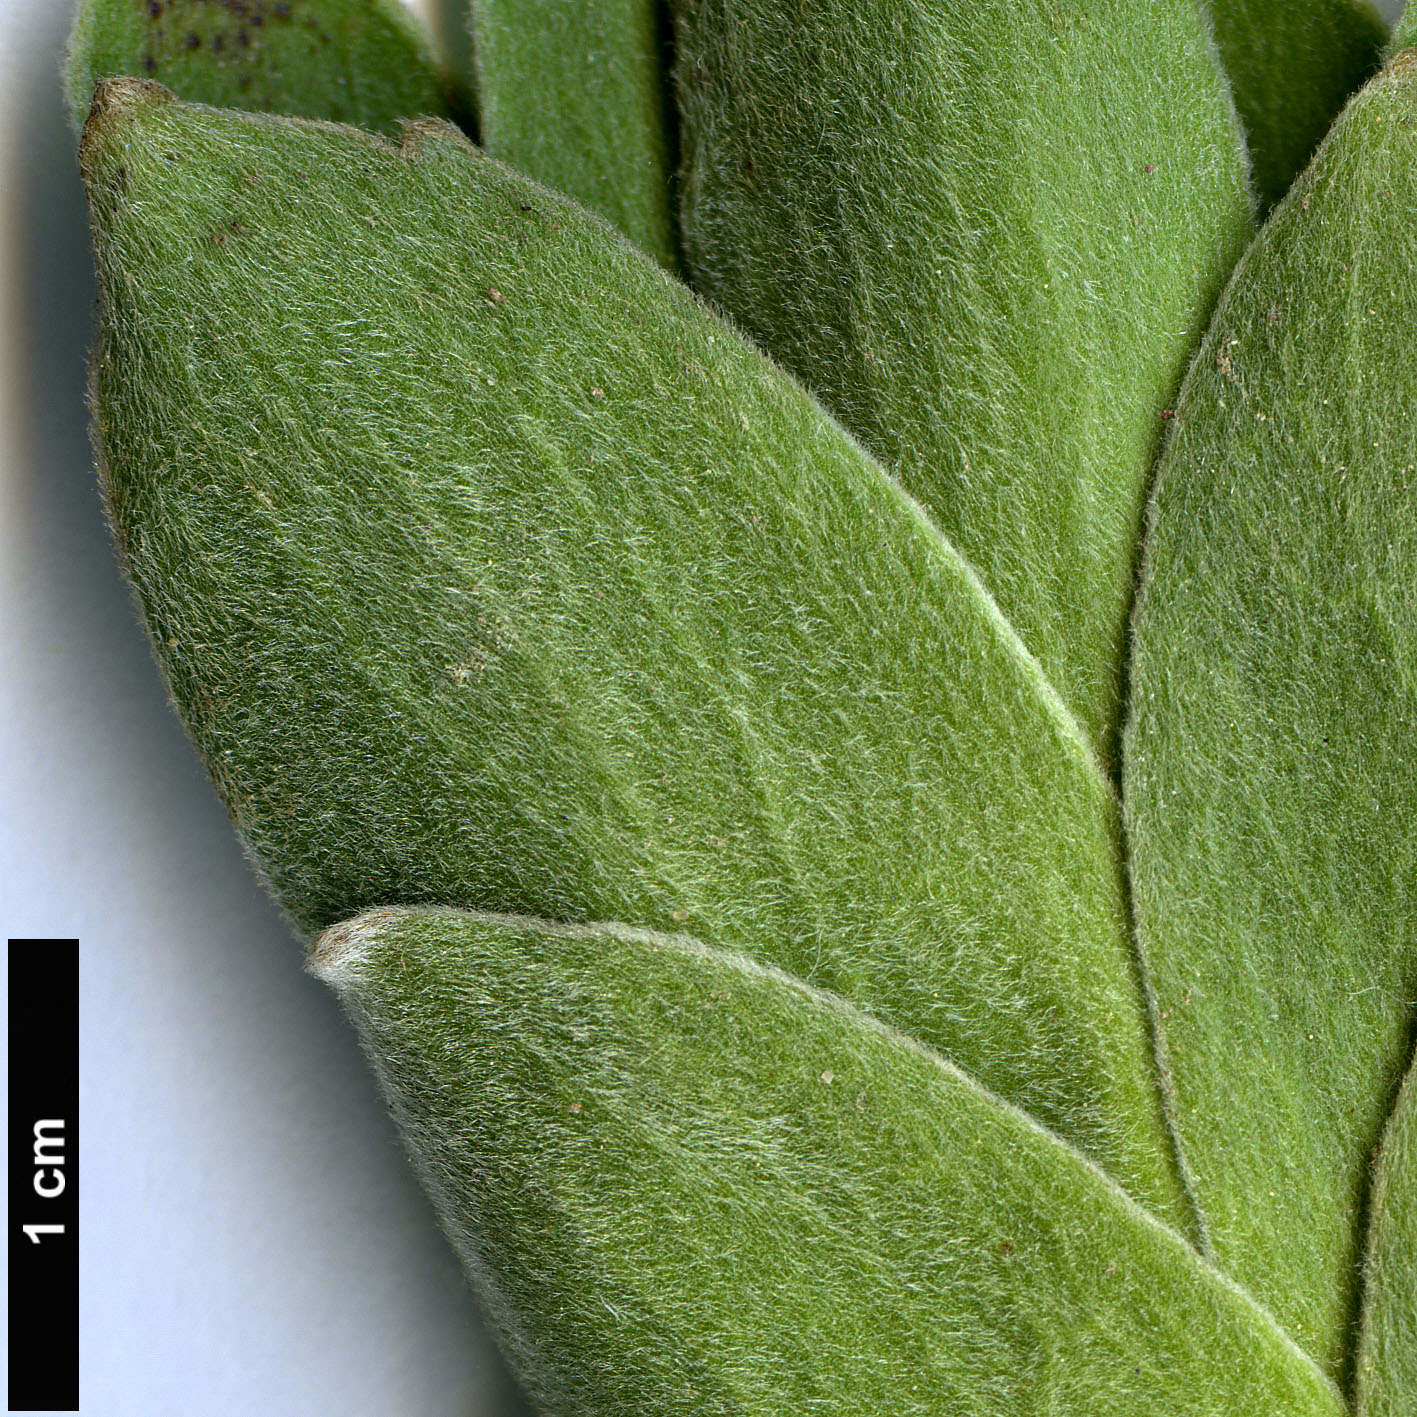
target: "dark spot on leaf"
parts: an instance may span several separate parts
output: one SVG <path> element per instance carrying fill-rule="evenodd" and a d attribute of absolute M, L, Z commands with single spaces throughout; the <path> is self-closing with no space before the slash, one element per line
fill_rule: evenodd
<path fill-rule="evenodd" d="M 1155 169 L 1154 164 L 1147 163 L 1144 167 L 1144 172 L 1148 173 L 1152 173 Z"/>
<path fill-rule="evenodd" d="M 1161 410 L 1161 418 L 1165 421 L 1171 419 L 1174 415 L 1174 410 L 1168 408 Z"/>
<path fill-rule="evenodd" d="M 148 0 L 147 9 L 148 14 L 153 18 L 159 18 L 163 12 L 163 6 L 159 0 Z"/>
<path fill-rule="evenodd" d="M 143 67 L 146 73 L 150 75 L 156 72 L 157 65 L 153 56 L 149 54 L 144 56 L 142 60 Z"/>
<path fill-rule="evenodd" d="M 201 36 L 194 32 L 189 32 L 184 39 L 184 47 L 188 49 L 197 49 L 201 47 L 202 41 Z"/>

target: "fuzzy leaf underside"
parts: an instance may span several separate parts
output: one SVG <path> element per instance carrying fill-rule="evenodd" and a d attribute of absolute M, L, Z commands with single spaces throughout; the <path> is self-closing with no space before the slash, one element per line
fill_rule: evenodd
<path fill-rule="evenodd" d="M 564 919 L 623 918 L 750 950 L 771 943 L 774 962 L 921 1036 L 1089 1152 L 1145 1202 L 1174 1219 L 1183 1205 L 1160 1109 L 1125 917 L 1114 801 L 1079 733 L 974 577 L 900 489 L 802 391 L 604 223 L 480 154 L 445 125 L 415 125 L 400 148 L 343 128 L 183 106 L 151 85 L 121 80 L 102 90 L 83 147 L 104 305 L 95 394 L 97 439 L 122 552 L 174 699 L 264 876 L 303 930 L 316 930 L 374 904 L 442 902 Z"/>
<path fill-rule="evenodd" d="M 1364 1295 L 1364 1315 L 1357 1362 L 1357 1417 L 1410 1417 L 1417 1409 L 1417 1062 L 1413 1063 L 1386 1129 L 1376 1163 Z"/>
<path fill-rule="evenodd" d="M 77 12 L 64 73 L 66 96 L 73 122 L 82 125 L 100 79 L 122 75 L 153 78 L 186 100 L 237 109 L 265 111 L 344 122 L 388 135 L 396 135 L 401 121 L 423 116 L 447 117 L 448 99 L 430 36 L 400 0 L 241 0 L 238 4 L 198 0 L 83 0 Z"/>
<path fill-rule="evenodd" d="M 439 1213 L 533 1398 L 547 1417 L 838 1414 L 1113 1417 L 1337 1417 L 1343 1406 L 1331 1386 L 1258 1307 L 1078 1155 L 945 1061 L 801 982 L 692 940 L 609 926 L 578 927 L 444 910 L 380 910 L 331 930 L 316 944 L 311 967 L 342 993 Z"/>
<path fill-rule="evenodd" d="M 677 235 L 671 207 L 671 175 L 673 156 L 658 0 L 479 0 L 470 8 L 477 62 L 483 144 L 492 155 L 597 211 L 668 268 L 677 266 Z"/>
<path fill-rule="evenodd" d="M 1245 129 L 1252 162 L 1252 180 L 1261 205 L 1266 211 L 1280 200 L 1306 165 L 1349 96 L 1371 77 L 1381 61 L 1388 28 L 1369 0 L 1207 0 L 1217 43 L 1232 86 L 1236 107 Z"/>
<path fill-rule="evenodd" d="M 1353 101 L 1235 275 L 1181 397 L 1152 512 L 1136 635 L 1124 779 L 1137 914 L 1169 1048 L 1177 1122 L 1217 1260 L 1251 1288 L 1332 1373 L 1343 1369 L 1354 1312 L 1368 1162 L 1407 1059 L 1417 991 L 1417 378 L 1411 352 L 1417 306 L 1417 54 L 1405 52 Z"/>
<path fill-rule="evenodd" d="M 1145 493 L 1166 411 L 1219 290 L 1252 233 L 1242 148 L 1224 81 L 1192 0 L 1037 0 L 983 6 L 975 0 L 830 0 L 786 7 L 777 0 L 706 0 L 676 5 L 676 78 L 681 114 L 681 223 L 686 265 L 695 284 L 797 376 L 904 482 L 974 565 L 1106 759 L 1115 757 L 1124 641 Z"/>

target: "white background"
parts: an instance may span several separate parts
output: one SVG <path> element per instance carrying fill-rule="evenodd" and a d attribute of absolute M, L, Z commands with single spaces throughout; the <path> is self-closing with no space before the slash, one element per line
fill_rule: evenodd
<path fill-rule="evenodd" d="M 91 473 L 83 398 L 93 296 L 83 202 L 56 80 L 69 0 L 0 0 L 0 707 L 0 924 L 6 934 L 82 939 L 82 1395 L 86 1417 L 504 1417 L 524 1413 L 405 1162 L 361 1056 L 332 996 L 302 972 L 301 948 L 254 883 L 226 819 L 165 701 L 112 556 Z"/>

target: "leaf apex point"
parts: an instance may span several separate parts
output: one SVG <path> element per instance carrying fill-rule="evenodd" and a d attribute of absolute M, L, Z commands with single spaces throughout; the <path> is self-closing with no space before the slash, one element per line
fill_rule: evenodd
<path fill-rule="evenodd" d="M 360 968 L 381 928 L 387 921 L 405 913 L 393 907 L 377 907 L 328 927 L 317 935 L 310 944 L 306 964 L 307 971 L 342 995 L 357 984 Z"/>
<path fill-rule="evenodd" d="M 141 106 L 156 107 L 177 101 L 176 96 L 171 90 L 150 79 L 128 76 L 116 76 L 101 80 L 96 86 L 91 104 L 82 128 L 79 147 L 80 168 L 86 178 L 90 175 L 95 148 L 109 129 Z"/>
<path fill-rule="evenodd" d="M 411 161 L 419 161 L 430 142 L 450 143 L 458 147 L 476 151 L 475 146 L 461 129 L 450 120 L 434 117 L 422 117 L 402 121 L 397 142 L 400 155 Z"/>

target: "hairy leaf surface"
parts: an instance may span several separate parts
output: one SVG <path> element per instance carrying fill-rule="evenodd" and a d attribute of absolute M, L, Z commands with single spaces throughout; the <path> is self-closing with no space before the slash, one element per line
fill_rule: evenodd
<path fill-rule="evenodd" d="M 377 903 L 449 902 L 564 919 L 622 918 L 755 950 L 935 1044 L 1098 1158 L 1147 1202 L 1174 1216 L 1179 1204 L 1128 938 L 1114 801 L 1083 739 L 972 573 L 905 495 L 803 392 L 606 224 L 480 154 L 445 125 L 415 125 L 399 148 L 347 129 L 183 106 L 149 84 L 119 81 L 103 91 L 84 143 L 105 309 L 94 402 L 113 520 L 172 694 L 262 871 L 301 927 L 312 931 Z"/>
<path fill-rule="evenodd" d="M 1360 1223 L 1370 1157 L 1407 1058 L 1417 990 L 1417 401 L 1417 224 L 1417 67 L 1402 54 L 1353 102 L 1237 273 L 1185 388 L 1160 474 L 1137 624 L 1133 706 L 1124 773 L 1139 921 L 1169 1044 L 1180 1130 L 1217 1257 L 1285 1321 L 1297 1339 L 1336 1373 L 1345 1364 L 1361 1250 Z"/>
<path fill-rule="evenodd" d="M 340 121 L 393 136 L 401 120 L 424 116 L 446 117 L 450 107 L 430 35 L 398 0 L 224 0 L 81 0 L 63 76 L 72 121 L 82 124 L 99 80 L 121 74 L 154 78 L 186 100 L 239 109 L 264 111 Z"/>
<path fill-rule="evenodd" d="M 1401 49 L 1417 45 L 1417 8 L 1409 3 L 1404 5 L 1400 15 L 1394 23 L 1389 43 L 1388 58 Z"/>
<path fill-rule="evenodd" d="M 1266 210 L 1280 200 L 1306 165 L 1348 97 L 1372 75 L 1380 63 L 1388 28 L 1369 0 L 1207 0 L 1220 52 L 1232 84 L 1236 106 L 1247 135 L 1256 194 Z"/>
<path fill-rule="evenodd" d="M 671 207 L 671 173 L 674 157 L 658 0 L 478 0 L 472 7 L 483 142 L 490 153 L 599 212 L 670 269 L 677 265 L 677 233 Z"/>
<path fill-rule="evenodd" d="M 537 1402 L 550 1417 L 782 1413 L 1106 1417 L 1339 1417 L 1338 1395 L 1260 1309 L 1071 1149 L 937 1056 L 801 982 L 689 939 L 607 926 L 578 927 L 449 911 L 381 910 L 335 928 L 317 942 L 312 966 L 344 996 L 443 1221 Z"/>
<path fill-rule="evenodd" d="M 694 282 L 812 389 L 918 497 L 982 576 L 1104 756 L 1115 755 L 1123 650 L 1144 500 L 1164 416 L 1216 297 L 1252 231 L 1241 144 L 1224 82 L 1193 0 L 1027 0 L 1014 4 L 920 0 L 707 0 L 677 5 L 677 89 L 682 115 L 682 224 L 686 263 Z"/>
<path fill-rule="evenodd" d="M 1417 1410 L 1417 1066 L 1416 1062 L 1408 1074 L 1376 1158 L 1363 1323 L 1357 1362 L 1357 1417 L 1408 1417 Z"/>

